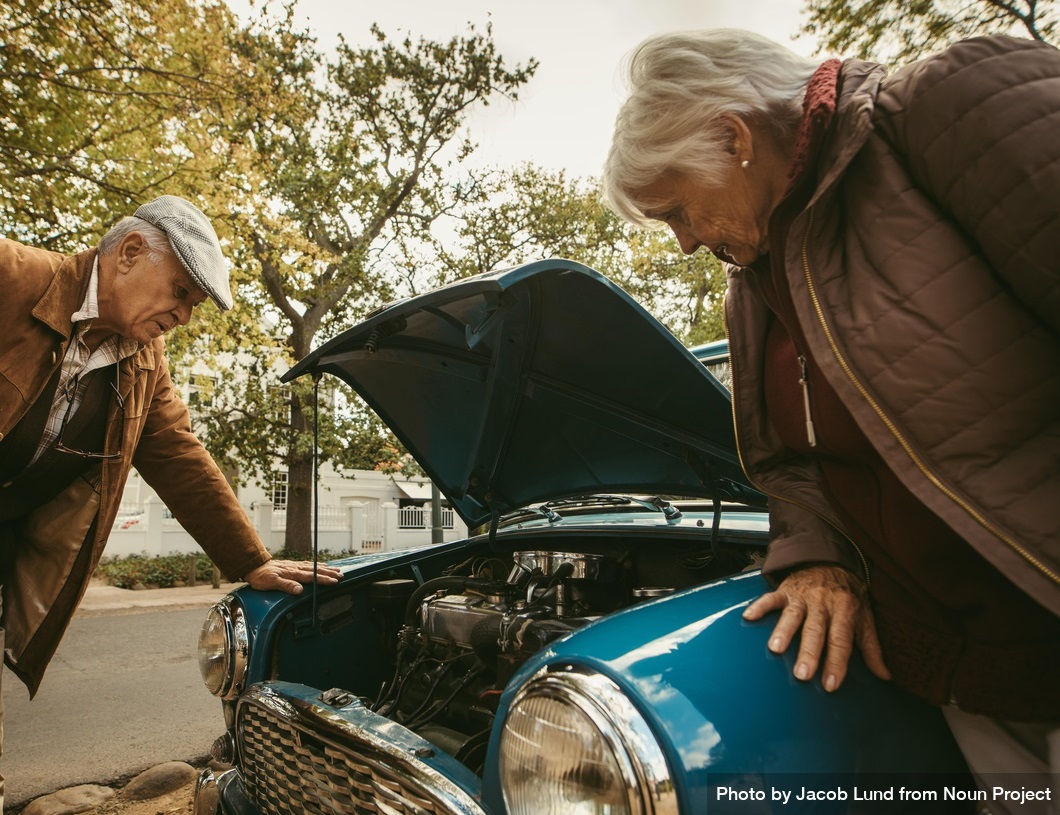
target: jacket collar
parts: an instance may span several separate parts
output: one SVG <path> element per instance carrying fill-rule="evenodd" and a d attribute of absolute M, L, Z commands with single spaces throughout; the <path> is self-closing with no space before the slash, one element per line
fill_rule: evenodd
<path fill-rule="evenodd" d="M 59 267 L 43 295 L 32 310 L 34 317 L 62 336 L 64 344 L 72 339 L 74 327 L 71 317 L 83 304 L 97 253 L 94 248 L 66 258 Z M 151 370 L 156 367 L 156 358 L 163 353 L 164 343 L 163 338 L 158 338 L 148 345 L 140 347 L 137 352 L 122 363 L 130 366 L 128 373 L 136 369 Z"/>
<path fill-rule="evenodd" d="M 885 65 L 858 60 L 847 60 L 842 63 L 836 87 L 835 108 L 821 144 L 817 167 L 823 169 L 808 205 L 813 206 L 821 196 L 835 184 L 867 140 L 873 129 L 872 116 L 880 86 L 886 73 Z"/>
<path fill-rule="evenodd" d="M 791 186 L 799 184 L 806 173 L 813 169 L 826 129 L 834 117 L 837 102 L 839 73 L 842 63 L 837 59 L 831 59 L 822 64 L 810 79 L 804 95 L 803 106 L 803 116 L 797 132 L 792 160 L 788 170 L 788 175 Z"/>
<path fill-rule="evenodd" d="M 47 289 L 32 311 L 34 317 L 62 336 L 67 341 L 71 338 L 73 331 L 71 317 L 80 307 L 84 299 L 97 249 L 91 249 L 65 259 L 54 275 Z"/>

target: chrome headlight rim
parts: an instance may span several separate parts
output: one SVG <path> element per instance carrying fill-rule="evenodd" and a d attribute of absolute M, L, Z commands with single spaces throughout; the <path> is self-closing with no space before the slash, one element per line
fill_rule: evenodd
<path fill-rule="evenodd" d="M 629 811 L 635 815 L 678 815 L 677 796 L 672 774 L 661 746 L 653 730 L 646 719 L 619 686 L 610 677 L 586 666 L 566 665 L 551 665 L 539 670 L 517 691 L 510 704 L 501 731 L 502 752 L 508 717 L 522 702 L 533 697 L 549 697 L 574 706 L 590 720 L 615 758 L 626 786 Z M 501 790 L 506 806 L 510 807 L 508 787 L 501 776 Z"/>
<path fill-rule="evenodd" d="M 241 604 L 233 597 L 225 597 L 207 611 L 207 622 L 215 613 L 220 620 L 225 640 L 224 665 L 220 683 L 212 686 L 203 674 L 204 683 L 212 694 L 224 700 L 230 700 L 238 697 L 244 688 L 249 652 L 249 640 L 244 611 Z"/>

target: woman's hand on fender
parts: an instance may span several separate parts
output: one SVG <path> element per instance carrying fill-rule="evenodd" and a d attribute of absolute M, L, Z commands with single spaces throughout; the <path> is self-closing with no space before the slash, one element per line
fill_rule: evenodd
<path fill-rule="evenodd" d="M 865 585 L 849 571 L 837 566 L 818 565 L 800 569 L 788 575 L 775 590 L 758 598 L 743 613 L 744 620 L 755 621 L 774 611 L 780 611 L 780 617 L 771 635 L 768 648 L 778 655 L 786 651 L 801 627 L 801 639 L 793 675 L 800 680 L 809 680 L 816 674 L 823 653 L 822 686 L 829 692 L 836 690 L 845 678 L 854 643 L 858 644 L 867 667 L 882 680 L 892 678 L 884 662 Z"/>

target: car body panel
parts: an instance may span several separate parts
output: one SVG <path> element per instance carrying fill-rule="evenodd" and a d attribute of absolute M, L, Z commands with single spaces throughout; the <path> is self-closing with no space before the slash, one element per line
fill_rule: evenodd
<path fill-rule="evenodd" d="M 525 664 L 502 699 L 497 719 L 503 720 L 516 689 L 536 673 L 554 667 L 584 666 L 606 675 L 627 692 L 664 746 L 682 803 L 681 812 L 705 812 L 713 789 L 728 779 L 841 778 L 846 784 L 878 774 L 942 773 L 958 775 L 965 771 L 963 759 L 939 711 L 873 676 L 855 654 L 845 683 L 834 693 L 825 692 L 817 679 L 804 683 L 793 678 L 795 648 L 779 656 L 768 651 L 767 641 L 775 620 L 752 623 L 742 620 L 742 610 L 769 587 L 755 570 L 620 611 L 557 642 Z M 501 799 L 496 760 L 488 760 L 483 799 L 497 807 Z M 490 745 L 495 758 L 500 730 L 496 728 Z"/>
<path fill-rule="evenodd" d="M 688 349 L 613 282 L 579 263 L 557 259 L 470 278 L 416 298 L 393 304 L 317 349 L 285 375 L 285 381 L 306 374 L 332 373 L 350 384 L 396 434 L 470 527 L 534 501 L 602 491 L 642 492 L 715 497 L 762 503 L 764 498 L 748 484 L 736 456 L 728 394 Z M 613 375 L 617 363 L 624 375 Z"/>

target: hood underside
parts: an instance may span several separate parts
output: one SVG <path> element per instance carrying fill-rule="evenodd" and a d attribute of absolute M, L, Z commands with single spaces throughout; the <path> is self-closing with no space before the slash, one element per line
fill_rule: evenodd
<path fill-rule="evenodd" d="M 351 385 L 388 425 L 471 528 L 492 517 L 535 502 L 602 491 L 709 497 L 761 504 L 764 498 L 746 483 L 736 453 L 728 393 L 675 337 L 610 280 L 585 266 L 566 260 L 546 260 L 471 278 L 389 306 L 312 352 L 283 377 L 284 382 L 305 374 L 332 373 Z"/>

